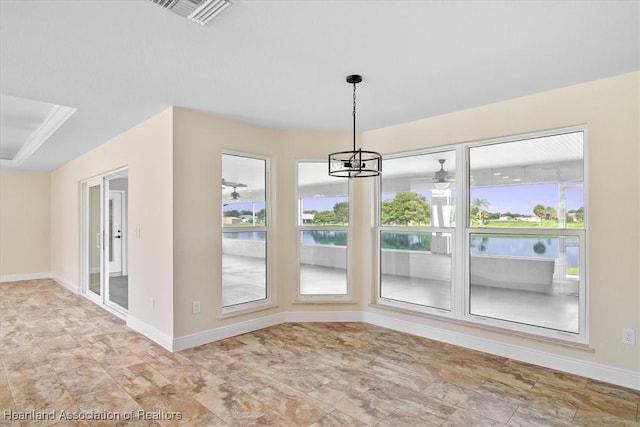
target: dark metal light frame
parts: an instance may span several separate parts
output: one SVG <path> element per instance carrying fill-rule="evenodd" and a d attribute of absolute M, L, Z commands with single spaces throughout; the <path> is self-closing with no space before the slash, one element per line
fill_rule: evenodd
<path fill-rule="evenodd" d="M 380 153 L 360 149 L 356 149 L 356 85 L 362 81 L 362 76 L 358 75 L 351 75 L 346 78 L 346 82 L 353 85 L 353 150 L 349 151 L 345 151 L 335 152 L 328 155 L 328 161 L 329 175 L 337 177 L 355 178 L 380 176 L 382 169 L 382 157 Z"/>

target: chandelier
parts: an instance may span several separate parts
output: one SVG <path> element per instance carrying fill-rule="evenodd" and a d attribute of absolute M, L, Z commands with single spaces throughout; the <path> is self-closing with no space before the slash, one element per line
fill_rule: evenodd
<path fill-rule="evenodd" d="M 346 82 L 353 85 L 353 150 L 336 152 L 329 154 L 328 159 L 329 171 L 329 175 L 337 177 L 355 178 L 362 177 L 372 177 L 381 175 L 382 165 L 382 157 L 379 153 L 360 149 L 356 149 L 356 85 L 362 81 L 362 75 L 351 75 L 346 78 Z"/>

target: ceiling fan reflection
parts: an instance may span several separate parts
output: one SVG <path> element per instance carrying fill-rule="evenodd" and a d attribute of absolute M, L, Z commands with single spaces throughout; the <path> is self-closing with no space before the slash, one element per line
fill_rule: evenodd
<path fill-rule="evenodd" d="M 239 192 L 238 193 L 237 188 L 242 187 L 247 187 L 247 185 L 242 183 L 236 182 L 228 181 L 224 178 L 222 178 L 222 188 L 232 187 L 234 189 L 233 190 L 230 194 L 230 198 L 233 200 L 238 200 L 241 196 Z"/>

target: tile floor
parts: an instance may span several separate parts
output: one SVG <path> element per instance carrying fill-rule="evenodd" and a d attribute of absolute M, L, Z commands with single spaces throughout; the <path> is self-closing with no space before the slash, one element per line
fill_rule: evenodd
<path fill-rule="evenodd" d="M 90 425 L 136 425 L 241 426 L 264 425 L 289 426 L 501 426 L 640 426 L 640 392 L 448 345 L 362 323 L 288 323 L 172 354 L 127 328 L 123 322 L 82 297 L 74 295 L 49 279 L 0 284 L 0 425 L 86 425 L 85 420 L 70 420 L 73 416 L 101 418 Z M 17 416 L 51 418 L 38 421 L 10 420 Z"/>

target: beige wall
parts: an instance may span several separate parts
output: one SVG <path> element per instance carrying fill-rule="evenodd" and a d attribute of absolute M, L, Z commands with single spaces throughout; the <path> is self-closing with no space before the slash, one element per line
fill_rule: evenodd
<path fill-rule="evenodd" d="M 354 309 L 354 305 L 336 304 L 294 304 L 296 289 L 295 180 L 295 159 L 326 159 L 327 152 L 350 146 L 351 133 L 285 132 L 216 117 L 191 110 L 176 108 L 174 116 L 174 265 L 175 337 L 180 337 L 284 311 Z M 223 149 L 270 156 L 272 170 L 273 200 L 277 200 L 271 215 L 270 257 L 274 262 L 271 279 L 276 291 L 275 306 L 267 310 L 221 319 L 221 201 L 220 197 L 221 157 Z M 201 301 L 201 313 L 192 314 L 192 301 Z M 356 293 L 359 302 L 359 289 Z"/>
<path fill-rule="evenodd" d="M 0 236 L 0 278 L 4 277 L 8 279 L 16 275 L 30 275 L 50 272 L 50 178 L 49 173 L 22 171 L 11 169 L 0 169 Z"/>
<path fill-rule="evenodd" d="M 79 287 L 81 283 L 80 273 L 81 181 L 124 167 L 128 167 L 128 200 L 129 302 L 129 316 L 169 337 L 173 337 L 173 217 L 172 108 L 161 113 L 141 123 L 97 148 L 55 170 L 51 175 L 51 270 L 56 278 L 73 287 Z"/>
<path fill-rule="evenodd" d="M 621 340 L 622 328 L 633 328 L 640 332 L 640 198 L 639 163 L 640 72 L 619 76 L 453 113 L 365 133 L 364 138 L 368 148 L 387 153 L 472 141 L 584 124 L 588 126 L 587 141 L 588 221 L 587 225 L 590 347 L 593 351 L 578 350 L 556 345 L 429 319 L 400 315 L 370 307 L 366 310 L 472 335 L 585 360 L 634 371 L 640 371 L 640 353 L 637 346 L 622 345 Z M 372 192 L 366 187 L 362 200 L 364 206 L 369 205 Z M 369 270 L 373 269 L 369 258 L 364 258 Z"/>
<path fill-rule="evenodd" d="M 271 310 L 220 320 L 221 300 L 221 202 L 221 156 L 223 149 L 270 156 L 274 171 L 281 149 L 282 132 L 275 130 L 217 117 L 191 110 L 176 108 L 174 112 L 173 157 L 174 179 L 173 185 L 174 201 L 173 210 L 174 266 L 175 338 L 204 331 L 250 318 L 260 317 L 278 310 L 277 306 Z M 192 301 L 201 301 L 201 312 L 197 314 L 192 313 Z M 270 222 L 273 230 L 277 230 L 279 217 L 275 216 Z M 276 234 L 270 240 L 276 241 Z"/>

